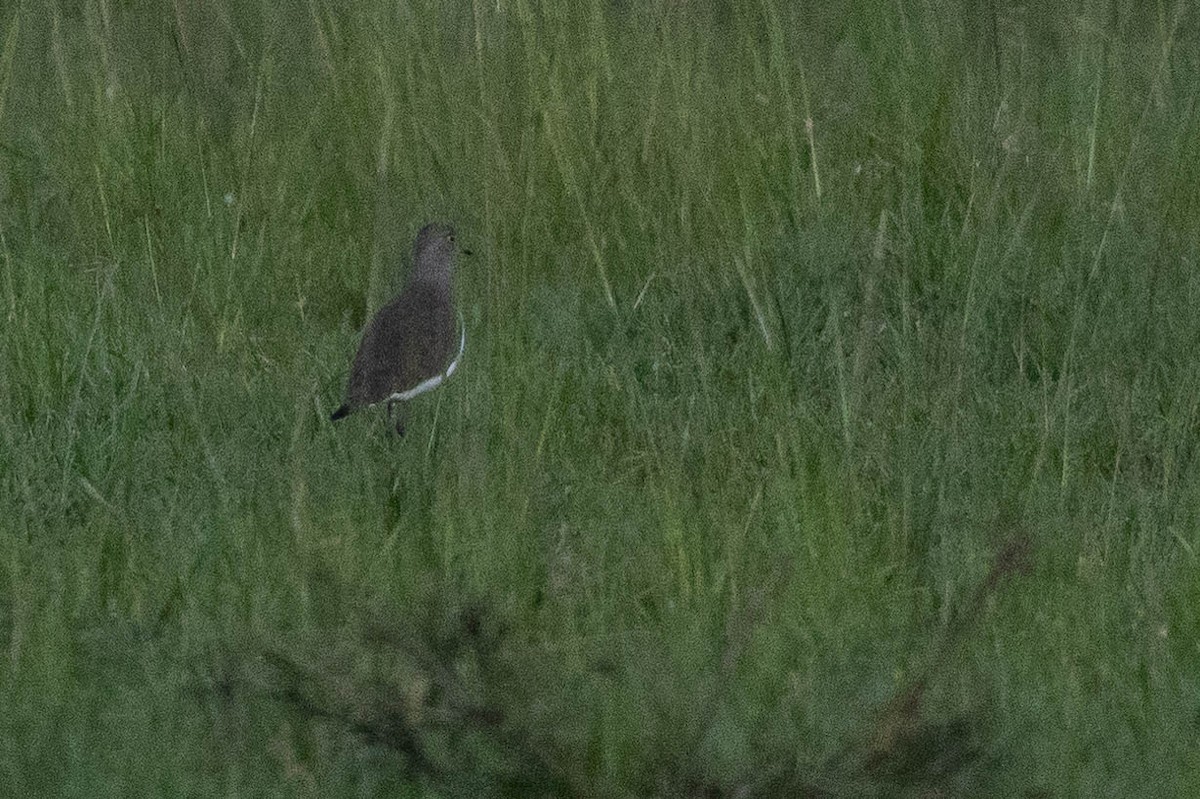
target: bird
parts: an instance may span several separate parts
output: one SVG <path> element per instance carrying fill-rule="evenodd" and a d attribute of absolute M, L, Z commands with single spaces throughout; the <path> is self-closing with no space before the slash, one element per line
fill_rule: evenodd
<path fill-rule="evenodd" d="M 335 422 L 361 409 L 386 401 L 390 421 L 393 406 L 439 386 L 456 370 L 465 349 L 465 325 L 455 341 L 456 312 L 452 283 L 452 274 L 458 254 L 471 254 L 457 245 L 454 228 L 441 222 L 424 225 L 413 244 L 411 273 L 401 291 L 377 312 L 365 328 L 352 364 L 344 401 L 329 417 Z M 396 434 L 403 437 L 405 430 L 405 415 L 402 408 L 395 425 Z"/>

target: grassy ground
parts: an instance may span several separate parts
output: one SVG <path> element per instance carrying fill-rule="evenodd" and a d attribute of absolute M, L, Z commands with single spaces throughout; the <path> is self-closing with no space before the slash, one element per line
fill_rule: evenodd
<path fill-rule="evenodd" d="M 0 20 L 0 783 L 9 796 L 1190 796 L 1200 794 L 1200 462 L 1200 15 L 1188 4 L 821 3 L 602 3 L 534 8 L 527 2 L 306 3 L 273 12 L 234 3 L 7 2 Z M 457 274 L 469 348 L 452 382 L 413 403 L 406 439 L 393 440 L 378 413 L 330 426 L 360 325 L 400 281 L 411 236 L 428 219 L 451 219 L 474 254 Z"/>

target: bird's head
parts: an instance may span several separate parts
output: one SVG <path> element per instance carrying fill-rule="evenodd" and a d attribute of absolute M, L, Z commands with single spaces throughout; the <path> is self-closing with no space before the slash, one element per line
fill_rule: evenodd
<path fill-rule="evenodd" d="M 455 264 L 456 256 L 460 253 L 469 255 L 470 251 L 466 250 L 458 245 L 453 227 L 444 223 L 430 223 L 421 229 L 414 243 L 413 252 L 414 278 L 442 282 L 448 282 Z"/>

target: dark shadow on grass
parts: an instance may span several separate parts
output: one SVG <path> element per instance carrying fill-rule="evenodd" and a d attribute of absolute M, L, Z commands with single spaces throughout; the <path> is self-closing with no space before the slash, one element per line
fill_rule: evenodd
<path fill-rule="evenodd" d="M 702 743 L 714 726 L 719 703 L 733 690 L 737 666 L 771 603 L 791 577 L 787 564 L 778 563 L 766 580 L 729 614 L 719 656 L 707 679 L 689 716 L 692 721 L 681 745 L 664 741 L 663 755 L 646 757 L 644 772 L 619 785 L 598 778 L 596 746 L 586 726 L 590 708 L 576 706 L 590 694 L 585 683 L 619 682 L 623 667 L 608 657 L 598 657 L 590 671 L 518 642 L 496 612 L 481 600 L 447 610 L 381 615 L 359 624 L 352 641 L 361 665 L 363 652 L 381 664 L 368 675 L 344 666 L 319 665 L 321 657 L 302 656 L 277 645 L 261 652 L 268 676 L 255 687 L 304 717 L 323 721 L 397 755 L 404 775 L 446 796 L 596 797 L 603 796 L 734 797 L 958 796 L 996 759 L 982 714 L 962 714 L 949 718 L 931 718 L 926 708 L 929 691 L 954 668 L 954 656 L 982 620 L 988 600 L 1007 577 L 1029 571 L 1032 551 L 1028 537 L 1015 535 L 998 551 L 991 568 L 956 616 L 934 640 L 922 670 L 878 710 L 861 721 L 851 739 L 824 761 L 805 766 L 795 747 L 764 753 L 730 773 L 713 777 L 705 767 Z"/>

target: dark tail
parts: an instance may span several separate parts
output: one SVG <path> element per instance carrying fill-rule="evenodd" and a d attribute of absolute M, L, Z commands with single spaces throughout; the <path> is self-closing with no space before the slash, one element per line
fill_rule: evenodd
<path fill-rule="evenodd" d="M 349 404 L 344 404 L 333 412 L 329 419 L 332 421 L 337 421 L 347 416 L 351 411 Z"/>

